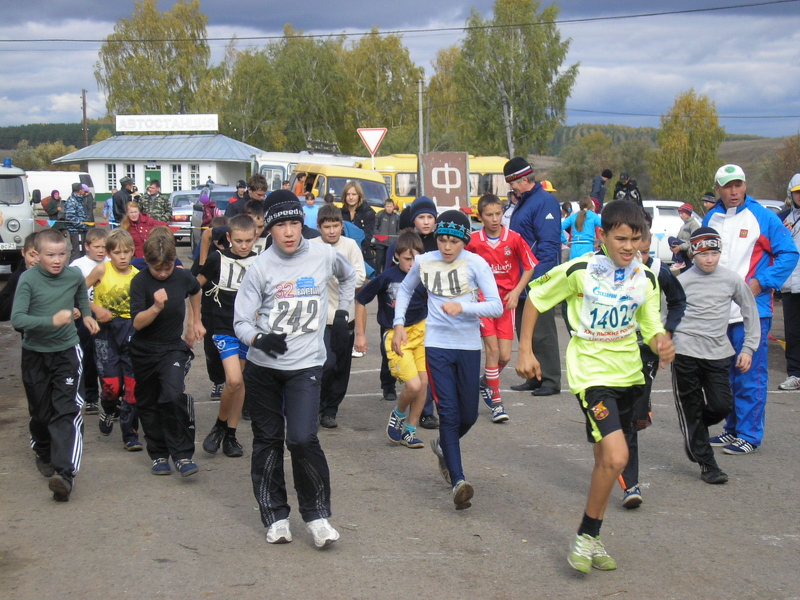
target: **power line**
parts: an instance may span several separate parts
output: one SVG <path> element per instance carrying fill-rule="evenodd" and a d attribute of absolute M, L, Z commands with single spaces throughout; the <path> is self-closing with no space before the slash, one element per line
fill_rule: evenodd
<path fill-rule="evenodd" d="M 743 4 L 643 13 L 556 20 L 506 24 L 493 24 L 474 26 L 403 29 L 380 31 L 365 31 L 349 33 L 302 34 L 289 36 L 292 38 L 305 39 L 342 37 L 365 37 L 375 33 L 382 36 L 408 34 L 426 34 L 447 33 L 487 29 L 503 29 L 549 25 L 562 25 L 613 20 L 647 18 L 662 16 L 711 12 L 796 3 L 800 0 L 770 0 Z M 33 39 L 0 39 L 0 43 L 89 43 L 126 43 L 230 41 L 231 38 L 217 37 L 195 38 L 153 38 L 149 39 L 127 38 L 113 39 L 109 38 L 98 39 L 39 38 Z M 282 35 L 247 36 L 234 38 L 243 41 L 263 41 L 284 39 L 288 36 Z"/>

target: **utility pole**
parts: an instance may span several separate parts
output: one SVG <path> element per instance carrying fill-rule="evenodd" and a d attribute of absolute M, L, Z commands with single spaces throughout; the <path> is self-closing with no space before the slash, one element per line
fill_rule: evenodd
<path fill-rule="evenodd" d="M 424 186 L 422 170 L 422 158 L 424 151 L 423 118 L 423 80 L 421 77 L 418 81 L 418 91 L 419 135 L 418 178 L 418 195 L 424 195 Z"/>
<path fill-rule="evenodd" d="M 513 158 L 515 154 L 511 126 L 511 120 L 509 103 L 507 93 L 503 82 L 500 82 L 500 88 L 502 97 L 503 109 L 503 114 L 506 132 L 508 150 L 509 154 L 509 158 Z"/>
<path fill-rule="evenodd" d="M 88 137 L 87 112 L 86 94 L 87 90 L 83 89 L 82 92 L 82 106 L 83 124 L 84 146 L 85 147 L 89 146 Z"/>

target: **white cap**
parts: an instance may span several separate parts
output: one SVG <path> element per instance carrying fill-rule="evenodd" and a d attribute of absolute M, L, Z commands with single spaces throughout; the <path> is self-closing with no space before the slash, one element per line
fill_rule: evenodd
<path fill-rule="evenodd" d="M 737 165 L 729 164 L 719 168 L 715 175 L 715 183 L 720 186 L 724 186 L 731 181 L 737 180 L 746 181 L 745 174 L 741 167 Z"/>

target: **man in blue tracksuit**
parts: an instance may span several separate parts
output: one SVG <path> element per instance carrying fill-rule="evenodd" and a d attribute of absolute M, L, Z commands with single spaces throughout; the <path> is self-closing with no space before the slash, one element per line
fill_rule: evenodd
<path fill-rule="evenodd" d="M 720 233 L 722 240 L 722 253 L 719 265 L 737 272 L 748 284 L 756 299 L 761 325 L 761 337 L 749 371 L 741 373 L 731 365 L 730 379 L 734 398 L 734 410 L 728 417 L 721 435 L 710 438 L 711 446 L 723 447 L 723 453 L 735 455 L 753 453 L 761 444 L 763 438 L 768 385 L 767 338 L 772 322 L 772 290 L 779 289 L 792 272 L 800 256 L 789 231 L 775 214 L 763 207 L 746 194 L 745 174 L 738 165 L 724 165 L 715 174 L 715 190 L 720 199 L 704 218 L 703 226 L 711 227 Z M 728 336 L 737 354 L 741 351 L 744 338 L 744 329 L 741 313 L 737 305 L 732 304 L 728 332 Z"/>
<path fill-rule="evenodd" d="M 532 279 L 540 277 L 560 263 L 561 235 L 561 210 L 556 197 L 543 189 L 541 184 L 536 182 L 532 167 L 524 158 L 516 157 L 507 162 L 504 168 L 505 179 L 518 199 L 515 209 L 511 216 L 509 229 L 520 234 L 530 246 L 532 252 L 538 261 Z M 534 333 L 534 347 L 542 369 L 542 381 L 535 379 L 511 388 L 519 391 L 532 390 L 534 396 L 546 396 L 561 393 L 561 367 L 558 342 L 558 336 L 553 309 L 540 314 Z M 516 311 L 516 328 L 519 335 L 522 314 L 526 302 L 518 303 Z"/>

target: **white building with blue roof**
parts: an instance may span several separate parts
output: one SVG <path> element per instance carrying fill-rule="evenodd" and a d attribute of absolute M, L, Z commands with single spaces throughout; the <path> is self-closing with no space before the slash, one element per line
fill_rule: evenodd
<path fill-rule="evenodd" d="M 210 179 L 216 183 L 235 186 L 238 180 L 244 179 L 253 156 L 264 151 L 220 134 L 175 134 L 171 135 L 117 135 L 56 159 L 52 163 L 85 163 L 94 184 L 96 200 L 103 200 L 108 198 L 112 190 L 119 187 L 119 179 L 129 175 L 140 191 L 144 191 L 150 180 L 160 180 L 162 193 L 168 194 L 173 191 L 196 188 Z"/>

